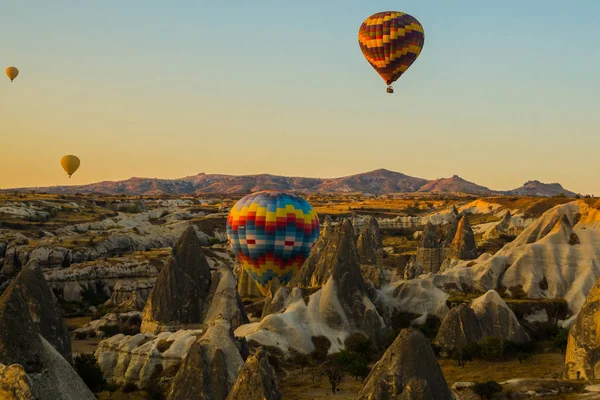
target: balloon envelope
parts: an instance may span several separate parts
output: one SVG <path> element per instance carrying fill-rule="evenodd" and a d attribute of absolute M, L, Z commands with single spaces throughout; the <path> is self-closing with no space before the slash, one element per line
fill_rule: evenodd
<path fill-rule="evenodd" d="M 358 36 L 359 45 L 364 56 L 371 65 L 389 86 L 396 81 L 414 62 L 421 52 L 424 42 L 424 31 L 422 25 L 411 15 L 400 12 L 388 11 L 374 14 L 365 20 L 359 29 Z"/>
<path fill-rule="evenodd" d="M 67 155 L 61 158 L 61 165 L 62 167 L 69 176 L 69 177 L 79 168 L 80 164 L 80 159 L 77 157 L 73 155 Z"/>
<path fill-rule="evenodd" d="M 308 202 L 297 195 L 279 192 L 263 191 L 248 195 L 237 202 L 230 211 L 227 222 L 227 233 L 230 244 L 240 263 L 254 281 L 263 294 L 267 295 L 272 280 L 277 277 L 282 284 L 288 283 L 296 271 L 301 267 L 319 236 L 319 221 L 316 213 Z"/>
<path fill-rule="evenodd" d="M 6 74 L 11 81 L 11 82 L 18 76 L 19 72 L 19 70 L 15 67 L 11 67 L 13 66 L 6 68 Z"/>

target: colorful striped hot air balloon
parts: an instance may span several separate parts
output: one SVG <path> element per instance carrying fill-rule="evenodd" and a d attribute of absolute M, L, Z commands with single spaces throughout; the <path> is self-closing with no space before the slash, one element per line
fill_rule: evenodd
<path fill-rule="evenodd" d="M 358 39 L 361 50 L 367 60 L 388 85 L 387 92 L 393 93 L 392 85 L 414 62 L 421 52 L 424 42 L 424 31 L 422 25 L 411 15 L 400 12 L 387 11 L 374 14 L 365 20 L 359 30 Z"/>
<path fill-rule="evenodd" d="M 227 223 L 227 235 L 233 250 L 242 266 L 248 273 L 265 297 L 269 290 L 271 281 L 277 277 L 282 284 L 288 283 L 296 271 L 301 267 L 319 236 L 319 221 L 316 213 L 308 202 L 297 195 L 279 192 L 263 191 L 248 195 L 237 202 L 230 211 Z"/>

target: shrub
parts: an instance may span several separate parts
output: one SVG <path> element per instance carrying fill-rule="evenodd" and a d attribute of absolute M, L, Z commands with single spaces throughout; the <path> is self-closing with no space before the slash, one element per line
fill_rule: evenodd
<path fill-rule="evenodd" d="M 364 359 L 368 361 L 373 350 L 373 344 L 371 340 L 365 336 L 359 333 L 354 333 L 347 338 L 344 342 L 345 348 L 347 351 L 361 355 Z"/>
<path fill-rule="evenodd" d="M 327 337 L 323 336 L 312 336 L 311 339 L 314 346 L 315 346 L 315 350 L 311 353 L 311 357 L 315 360 L 322 361 L 326 359 L 328 354 L 329 349 L 331 346 L 331 342 Z"/>
<path fill-rule="evenodd" d="M 290 348 L 288 352 L 287 359 L 290 362 L 301 367 L 302 372 L 303 371 L 304 367 L 308 365 L 310 361 L 309 357 L 305 354 L 300 352 L 293 348 Z"/>
<path fill-rule="evenodd" d="M 560 350 L 562 352 L 561 353 L 565 351 L 567 346 L 569 331 L 569 329 L 562 328 L 558 328 L 560 329 L 553 339 L 552 342 L 553 347 Z"/>
<path fill-rule="evenodd" d="M 486 360 L 494 361 L 501 359 L 504 351 L 503 343 L 499 338 L 493 337 L 486 337 L 478 343 L 480 357 Z"/>
<path fill-rule="evenodd" d="M 105 388 L 109 393 L 109 397 L 112 398 L 112 394 L 117 391 L 120 387 L 121 386 L 116 383 L 117 382 L 111 381 L 107 383 Z"/>
<path fill-rule="evenodd" d="M 484 399 L 491 400 L 493 395 L 502 391 L 502 386 L 494 381 L 489 381 L 487 382 L 483 382 L 477 383 L 472 387 L 473 391 Z"/>
<path fill-rule="evenodd" d="M 92 354 L 82 354 L 74 358 L 74 368 L 87 386 L 92 392 L 97 393 L 102 391 L 106 388 L 106 383 L 101 370 L 95 358 Z"/>
<path fill-rule="evenodd" d="M 344 350 L 333 357 L 333 362 L 345 372 L 355 377 L 355 379 L 362 378 L 363 381 L 368 375 L 370 371 L 368 365 L 367 360 L 362 354 L 357 353 Z"/>

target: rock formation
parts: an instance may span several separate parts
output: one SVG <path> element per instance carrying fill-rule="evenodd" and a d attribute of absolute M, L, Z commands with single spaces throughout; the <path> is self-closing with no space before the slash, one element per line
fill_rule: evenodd
<path fill-rule="evenodd" d="M 146 279 L 132 280 L 121 280 L 117 281 L 112 290 L 111 298 L 107 302 L 103 303 L 112 310 L 118 312 L 142 311 L 144 308 L 150 292 L 154 284 L 155 278 Z"/>
<path fill-rule="evenodd" d="M 311 336 L 326 336 L 331 343 L 330 353 L 343 348 L 343 340 L 352 333 L 357 332 L 365 334 L 376 343 L 380 342 L 384 325 L 383 321 L 367 293 L 367 286 L 362 278 L 356 250 L 352 226 L 349 221 L 345 221 L 331 234 L 322 254 L 322 262 L 316 266 L 313 282 L 325 282 L 321 289 L 314 293 L 305 302 L 296 286 L 286 302 L 285 312 L 269 315 L 260 322 L 239 327 L 235 332 L 237 336 L 246 337 L 249 342 L 254 341 L 261 345 L 277 347 L 286 352 L 291 348 L 307 354 L 314 350 Z"/>
<path fill-rule="evenodd" d="M 244 362 L 236 346 L 229 324 L 222 319 L 211 323 L 204 335 L 193 343 L 184 359 L 178 372 L 172 382 L 168 400 L 184 400 L 193 399 L 206 400 L 225 399 L 235 382 Z"/>
<path fill-rule="evenodd" d="M 24 393 L 31 392 L 36 400 L 90 400 L 95 398 L 71 366 L 71 345 L 69 336 L 54 304 L 54 300 L 40 270 L 34 262 L 30 262 L 13 281 L 0 298 L 0 364 L 9 365 L 9 370 L 4 370 L 5 377 L 11 377 L 12 382 L 0 382 L 0 395 L 5 389 L 5 384 Z M 29 382 L 24 376 L 25 372 L 29 378 Z"/>
<path fill-rule="evenodd" d="M 500 338 L 504 341 L 509 341 L 520 344 L 526 342 L 528 338 L 523 327 L 519 323 L 513 311 L 509 308 L 496 291 L 491 290 L 482 296 L 472 301 L 471 306 L 480 322 L 483 337 L 487 336 Z"/>
<path fill-rule="evenodd" d="M 564 378 L 573 380 L 578 379 L 594 380 L 600 378 L 600 279 L 591 290 L 588 295 L 585 302 L 578 315 L 576 321 L 570 330 L 566 352 L 565 365 L 563 374 Z"/>
<path fill-rule="evenodd" d="M 366 380 L 363 388 L 355 400 L 404 399 L 422 399 L 453 400 L 452 396 L 430 344 L 420 331 L 413 329 L 403 329 L 394 342 L 386 351 L 383 356 L 372 369 Z"/>
<path fill-rule="evenodd" d="M 260 347 L 255 354 L 246 360 L 228 397 L 227 400 L 281 400 L 282 396 L 278 389 L 274 370 L 268 360 L 268 352 Z"/>
<path fill-rule="evenodd" d="M 193 227 L 188 227 L 179 241 L 173 249 L 172 257 L 161 271 L 149 296 L 143 315 L 142 332 L 158 332 L 162 330 L 172 330 L 173 326 L 180 328 L 184 327 L 194 328 L 200 326 L 207 305 L 206 301 L 211 283 L 211 274 L 210 267 L 202 251 L 202 245 Z"/>
<path fill-rule="evenodd" d="M 478 254 L 475 241 L 475 237 L 467 216 L 463 216 L 460 220 L 453 240 L 449 249 L 448 256 L 456 259 L 469 260 L 477 258 Z"/>
<path fill-rule="evenodd" d="M 318 287 L 323 285 L 326 281 L 329 275 L 329 270 L 334 260 L 328 255 L 335 247 L 341 236 L 348 235 L 354 239 L 354 231 L 350 221 L 346 220 L 341 224 L 335 227 L 328 223 L 328 228 L 323 230 L 319 238 L 313 247 L 309 256 L 299 271 L 295 274 L 290 283 L 289 287 Z"/>
<path fill-rule="evenodd" d="M 21 365 L 14 364 L 7 366 L 0 364 L 0 399 L 7 400 L 35 400 L 32 388 L 33 384 L 30 378 L 26 373 Z"/>
<path fill-rule="evenodd" d="M 262 319 L 269 315 L 277 313 L 281 311 L 285 308 L 287 300 L 290 294 L 290 290 L 284 286 L 280 286 L 276 291 L 272 291 L 276 288 L 271 287 L 271 298 L 268 299 L 264 306 L 261 318 Z"/>
<path fill-rule="evenodd" d="M 412 256 L 405 268 L 404 273 L 404 278 L 405 280 L 409 280 L 417 278 L 419 276 L 424 273 L 424 270 L 422 266 L 416 261 L 416 257 Z"/>
<path fill-rule="evenodd" d="M 374 217 L 368 217 L 357 239 L 357 251 L 359 258 L 360 264 L 376 265 L 377 259 L 377 251 L 383 248 L 382 236 L 377 221 Z"/>
<path fill-rule="evenodd" d="M 24 267 L 3 294 L 14 300 L 7 299 L 4 303 L 6 307 L 12 307 L 16 306 L 17 300 L 25 302 L 28 310 L 26 314 L 31 316 L 35 332 L 40 334 L 55 347 L 58 352 L 63 355 L 68 362 L 71 363 L 71 342 L 70 335 L 63 322 L 61 313 L 56 304 L 56 301 L 46 282 L 42 273 L 36 261 L 32 260 Z M 19 325 L 2 324 L 1 326 L 7 327 L 14 326 L 17 330 Z M 12 292 L 20 292 L 19 294 Z M 0 362 L 4 362 L 1 358 Z"/>
<path fill-rule="evenodd" d="M 249 275 L 241 266 L 237 260 L 234 267 L 234 271 L 237 271 L 238 291 L 241 297 L 244 298 L 252 297 L 255 298 L 262 298 L 263 296 L 261 292 Z"/>
<path fill-rule="evenodd" d="M 420 242 L 417 248 L 416 260 L 419 265 L 421 265 L 426 273 L 432 272 L 437 274 L 443 260 L 443 250 L 440 245 L 437 231 L 434 225 L 429 222 L 425 225 Z"/>
<path fill-rule="evenodd" d="M 482 330 L 478 319 L 475 313 L 467 304 L 462 304 L 457 307 L 451 309 L 443 320 L 434 342 L 436 345 L 440 346 L 444 353 L 450 354 L 454 351 L 461 353 L 467 345 L 478 343 L 482 338 Z"/>
<path fill-rule="evenodd" d="M 102 318 L 94 320 L 82 327 L 74 330 L 73 333 L 74 337 L 78 339 L 83 339 L 89 337 L 96 337 L 101 338 L 105 337 L 106 333 L 108 327 L 113 327 L 119 332 L 131 332 L 131 331 L 139 333 L 141 322 L 141 313 L 137 311 L 132 311 L 125 313 L 109 313 L 103 316 Z"/>

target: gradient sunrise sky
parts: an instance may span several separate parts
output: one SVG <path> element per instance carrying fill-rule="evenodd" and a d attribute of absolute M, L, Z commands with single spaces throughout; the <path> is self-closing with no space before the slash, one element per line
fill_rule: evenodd
<path fill-rule="evenodd" d="M 599 163 L 600 47 L 600 1 L 507 0 L 498 2 L 476 0 L 380 1 L 367 0 L 145 1 L 22 0 L 3 3 L 0 14 L 0 66 L 16 65 L 22 73 L 12 85 L 7 79 L 0 79 L 0 187 L 46 186 L 126 179 L 133 176 L 175 178 L 202 172 L 236 174 L 266 173 L 321 177 L 342 176 L 382 168 L 431 179 L 456 175 L 494 189 L 511 189 L 530 179 L 560 183 L 576 192 L 600 194 Z M 367 15 L 384 10 L 405 11 L 416 17 L 425 27 L 425 47 L 419 59 L 395 85 L 396 94 L 387 96 L 384 83 L 364 59 L 357 43 L 357 30 Z M 63 154 L 76 154 L 83 160 L 80 170 L 69 180 L 58 164 Z"/>

